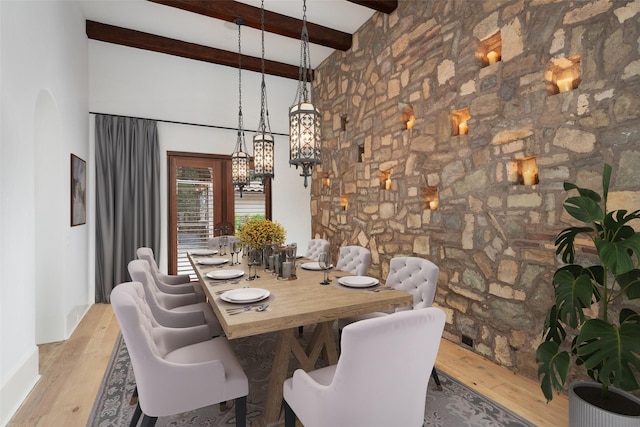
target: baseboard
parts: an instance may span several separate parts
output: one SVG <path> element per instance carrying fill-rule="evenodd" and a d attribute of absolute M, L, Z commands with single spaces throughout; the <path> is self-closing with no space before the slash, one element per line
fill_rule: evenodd
<path fill-rule="evenodd" d="M 6 426 L 33 388 L 40 378 L 39 371 L 39 354 L 38 347 L 34 346 L 32 353 L 28 355 L 22 364 L 10 375 L 8 379 L 0 388 L 0 426 Z"/>

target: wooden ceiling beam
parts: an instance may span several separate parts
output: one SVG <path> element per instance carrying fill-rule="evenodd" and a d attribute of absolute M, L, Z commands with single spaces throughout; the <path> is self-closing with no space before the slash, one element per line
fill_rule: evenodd
<path fill-rule="evenodd" d="M 398 6 L 398 0 L 346 0 L 352 3 L 360 5 L 386 14 L 389 14 L 396 10 Z"/>
<path fill-rule="evenodd" d="M 211 63 L 238 68 L 238 54 L 232 52 L 201 45 L 142 32 L 87 20 L 86 25 L 86 33 L 90 39 L 132 47 Z M 276 76 L 298 80 L 300 67 L 274 61 L 265 60 L 265 73 Z M 242 55 L 242 68 L 261 73 L 261 58 Z"/>
<path fill-rule="evenodd" d="M 175 7 L 187 11 L 230 22 L 234 22 L 236 18 L 244 19 L 245 25 L 261 30 L 261 9 L 239 2 L 227 0 L 206 1 L 198 0 L 148 0 L 155 3 Z M 352 35 L 347 33 L 312 23 L 307 20 L 307 27 L 310 43 L 322 45 L 334 49 L 345 51 L 352 46 Z M 265 24 L 265 31 L 296 39 L 300 39 L 302 28 L 302 20 L 265 10 L 264 16 Z"/>

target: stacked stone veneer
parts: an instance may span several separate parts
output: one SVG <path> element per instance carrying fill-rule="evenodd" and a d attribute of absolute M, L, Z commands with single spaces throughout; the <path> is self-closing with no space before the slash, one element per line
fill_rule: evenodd
<path fill-rule="evenodd" d="M 604 161 L 614 166 L 610 207 L 640 208 L 640 1 L 523 1 L 402 1 L 391 15 L 377 13 L 354 35 L 352 50 L 335 53 L 317 68 L 314 93 L 322 114 L 323 162 L 313 173 L 311 209 L 313 235 L 330 240 L 335 256 L 340 245 L 357 244 L 370 248 L 373 256 L 369 274 L 385 278 L 393 256 L 418 256 L 430 259 L 441 267 L 436 302 L 447 314 L 446 338 L 459 342 L 463 334 L 473 339 L 475 351 L 521 373 L 535 377 L 535 349 L 540 340 L 545 313 L 552 303 L 551 275 L 559 265 L 553 244 L 556 234 L 571 222 L 561 207 L 568 194 L 563 191 L 564 180 L 599 190 Z M 550 95 L 544 72 L 553 58 L 580 56 L 580 84 L 576 90 Z M 509 181 L 509 165 L 513 158 L 537 155 L 540 183 L 535 186 L 516 185 Z M 500 31 L 503 60 L 485 68 L 476 54 L 482 41 Z M 469 134 L 452 137 L 451 111 L 469 107 Z M 428 185 L 439 187 L 439 210 L 425 210 L 422 189 Z M 401 116 L 408 103 L 414 108 L 415 126 L 408 131 Z M 380 188 L 380 171 L 391 170 L 391 190 Z M 585 244 L 579 256 L 591 256 L 593 249 Z M 339 203 L 343 194 L 349 197 L 346 211 Z M 322 176 L 329 173 L 331 186 L 323 186 Z"/>

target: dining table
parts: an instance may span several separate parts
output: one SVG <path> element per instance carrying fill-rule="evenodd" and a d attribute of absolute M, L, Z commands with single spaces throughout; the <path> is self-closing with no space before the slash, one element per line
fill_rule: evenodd
<path fill-rule="evenodd" d="M 252 426 L 268 427 L 280 425 L 284 382 L 287 378 L 292 354 L 302 370 L 309 371 L 314 370 L 320 356 L 327 365 L 337 364 L 338 358 L 337 340 L 334 324 L 337 319 L 356 316 L 376 311 L 385 311 L 412 306 L 412 295 L 404 291 L 386 287 L 379 283 L 357 280 L 362 278 L 340 271 L 331 271 L 331 284 L 322 285 L 323 271 L 317 269 L 318 263 L 308 259 L 298 259 L 291 277 L 287 279 L 278 276 L 260 266 L 250 267 L 246 257 L 239 257 L 240 263 L 232 265 L 232 258 L 215 254 L 188 251 L 188 258 L 219 321 L 228 340 L 274 332 L 278 335 L 262 417 L 253 422 Z M 299 342 L 298 329 L 308 325 L 316 325 L 306 348 Z M 256 272 L 259 277 L 249 280 Z M 252 299 L 240 298 L 241 294 L 248 298 L 257 297 Z M 239 296 L 237 300 L 231 299 L 233 295 Z"/>

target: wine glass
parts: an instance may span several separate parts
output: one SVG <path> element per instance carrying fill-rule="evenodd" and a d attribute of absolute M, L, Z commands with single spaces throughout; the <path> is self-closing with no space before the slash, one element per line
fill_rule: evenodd
<path fill-rule="evenodd" d="M 224 248 L 224 252 L 219 253 L 221 254 L 219 255 L 226 255 L 227 248 L 228 244 L 228 236 L 221 236 L 220 239 L 220 249 L 222 252 L 222 248 Z"/>
<path fill-rule="evenodd" d="M 232 242 L 232 248 L 231 250 L 233 251 L 232 258 L 232 263 L 233 265 L 238 265 L 240 264 L 239 257 L 239 253 L 241 252 L 242 248 L 242 243 L 239 241 L 236 241 Z M 236 260 L 235 264 L 233 264 L 233 254 L 237 255 L 236 256 Z"/>
<path fill-rule="evenodd" d="M 257 266 L 260 265 L 259 258 L 261 254 L 261 249 L 257 249 L 253 248 L 255 249 L 250 249 L 249 254 L 249 263 L 248 261 L 249 269 L 249 275 L 246 280 L 249 281 L 254 280 L 261 277 L 257 275 Z M 251 273 L 252 267 L 256 268 L 254 274 Z"/>
<path fill-rule="evenodd" d="M 331 283 L 331 281 L 329 278 L 329 270 L 333 267 L 331 261 L 331 256 L 329 252 L 324 252 L 319 255 L 318 262 L 320 268 L 323 272 L 323 281 L 319 283 L 322 285 L 327 285 Z"/>

